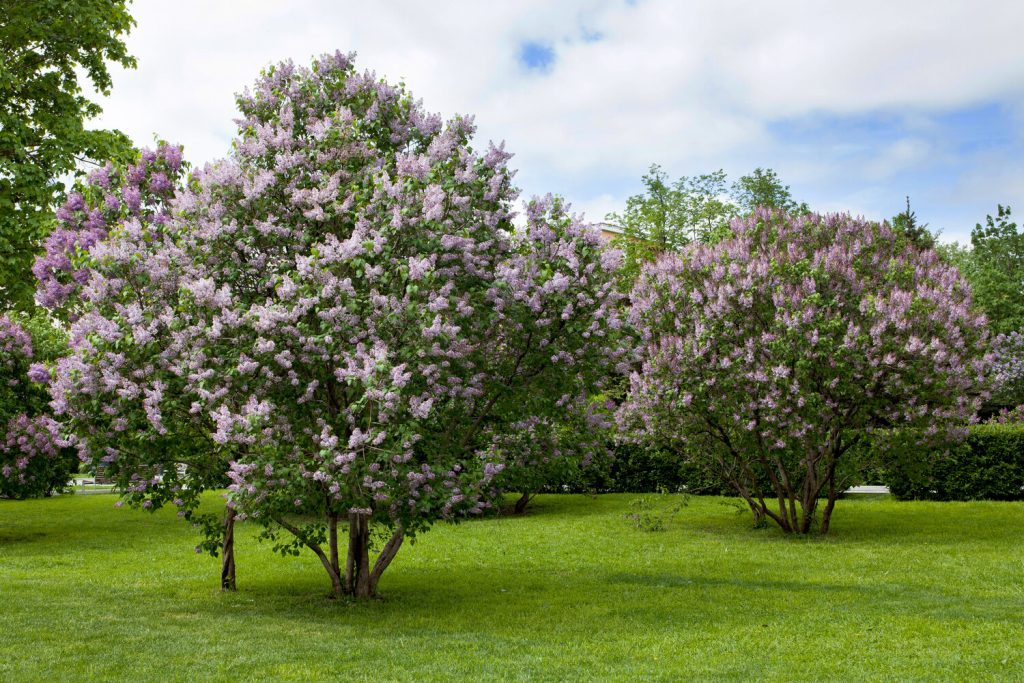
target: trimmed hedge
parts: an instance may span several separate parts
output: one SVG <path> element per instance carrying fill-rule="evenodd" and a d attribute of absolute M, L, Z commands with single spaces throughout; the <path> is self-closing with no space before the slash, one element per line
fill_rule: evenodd
<path fill-rule="evenodd" d="M 553 483 L 544 490 L 550 492 L 623 493 L 684 492 L 700 495 L 735 495 L 733 489 L 727 484 L 693 464 L 687 463 L 678 455 L 633 444 L 615 444 L 610 447 L 609 457 L 600 459 L 581 471 L 569 480 Z"/>
<path fill-rule="evenodd" d="M 734 495 L 732 487 L 694 465 L 686 462 L 677 455 L 655 450 L 648 450 L 636 445 L 622 444 L 615 447 L 614 456 L 609 468 L 607 481 L 602 488 L 607 492 L 653 492 L 663 491 L 710 495 Z"/>
<path fill-rule="evenodd" d="M 927 500 L 950 501 L 985 500 L 1017 501 L 1024 500 L 1024 424 L 985 424 L 971 427 L 967 439 L 961 444 L 951 449 L 949 455 L 936 454 L 924 462 L 891 464 L 887 469 L 886 483 L 895 497 L 905 500 Z"/>

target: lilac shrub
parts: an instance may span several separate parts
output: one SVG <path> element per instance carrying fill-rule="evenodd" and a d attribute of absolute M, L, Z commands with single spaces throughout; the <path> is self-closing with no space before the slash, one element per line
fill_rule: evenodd
<path fill-rule="evenodd" d="M 0 316 L 0 497 L 23 498 L 47 495 L 65 488 L 77 463 L 74 453 L 59 436 L 58 426 L 46 412 L 46 385 L 51 377 L 45 366 L 34 362 L 35 352 L 32 335 L 20 322 L 8 316 Z"/>
<path fill-rule="evenodd" d="M 1024 335 L 1017 331 L 1006 334 L 999 334 L 992 341 L 993 362 L 992 367 L 993 390 L 992 401 L 997 404 L 1008 405 L 1018 405 L 1024 402 Z"/>
<path fill-rule="evenodd" d="M 163 143 L 155 150 L 143 150 L 135 163 L 120 169 L 110 162 L 88 174 L 86 186 L 71 193 L 57 212 L 57 228 L 46 238 L 43 255 L 37 258 L 32 270 L 38 281 L 36 300 L 54 314 L 65 319 L 77 317 L 75 302 L 92 276 L 91 260 L 76 257 L 107 237 L 110 229 L 137 224 L 140 230 L 150 230 L 165 225 L 170 219 L 169 201 L 184 171 L 181 147 Z"/>
<path fill-rule="evenodd" d="M 888 226 L 836 214 L 795 216 L 762 208 L 749 218 L 733 222 L 734 236 L 718 245 L 689 247 L 678 255 L 667 256 L 645 270 L 632 295 L 631 321 L 640 332 L 639 367 L 631 376 L 629 398 L 617 418 L 635 437 L 672 445 L 718 471 L 746 501 L 758 519 L 771 518 L 786 532 L 806 533 L 811 529 L 820 495 L 827 499 L 819 530 L 827 532 L 834 503 L 844 484 L 836 472 L 852 448 L 901 434 L 936 442 L 961 435 L 983 397 L 989 361 L 985 318 L 972 311 L 970 291 L 964 279 L 932 251 L 905 246 Z"/>
<path fill-rule="evenodd" d="M 621 354 L 617 339 L 621 323 L 617 313 L 622 299 L 609 275 L 619 266 L 621 255 L 616 251 L 605 251 L 597 232 L 568 214 L 559 199 L 546 198 L 528 203 L 525 225 L 515 237 L 516 254 L 499 273 L 516 300 L 527 304 L 514 309 L 504 305 L 512 314 L 503 322 L 510 339 L 522 338 L 524 355 L 519 370 L 531 382 L 516 400 L 535 401 L 540 408 L 521 421 L 502 425 L 494 434 L 488 449 L 505 466 L 497 481 L 501 490 L 520 494 L 513 511 L 522 513 L 533 496 L 547 486 L 576 479 L 598 453 L 607 455 L 606 446 L 613 425 L 608 405 L 589 394 L 615 374 L 610 360 Z M 537 357 L 526 355 L 533 340 L 548 339 L 539 345 Z M 511 405 L 502 408 L 503 412 L 516 410 Z"/>
<path fill-rule="evenodd" d="M 481 512 L 498 496 L 498 473 L 524 466 L 499 447 L 510 432 L 533 421 L 559 421 L 581 398 L 594 394 L 620 357 L 614 281 L 617 254 L 603 251 L 596 233 L 569 216 L 559 200 L 545 197 L 529 204 L 524 228 L 514 229 L 512 173 L 502 146 L 477 154 L 468 143 L 475 130 L 470 118 L 429 115 L 404 89 L 355 70 L 350 55 L 321 57 L 308 69 L 285 63 L 271 68 L 237 101 L 242 114 L 232 156 L 195 173 L 152 218 L 127 215 L 103 237 L 53 267 L 57 300 L 66 288 L 81 287 L 72 328 L 73 355 L 58 367 L 54 402 L 84 433 L 90 452 L 115 464 L 160 444 L 191 438 L 230 458 L 229 505 L 239 518 L 259 523 L 284 553 L 305 547 L 318 556 L 331 580 L 332 594 L 369 597 L 406 537 L 425 531 L 435 521 Z M 391 534 L 371 568 L 369 561 L 372 526 Z M 139 476 L 133 490 L 144 499 L 159 483 Z M 349 539 L 344 565 L 337 536 L 347 522 Z M 585 457 L 585 444 L 563 457 Z"/>
<path fill-rule="evenodd" d="M 57 424 L 52 418 L 46 415 L 29 416 L 23 412 L 7 421 L 5 434 L 0 445 L 0 496 L 15 498 L 35 497 L 49 494 L 64 487 L 70 479 L 70 463 L 75 462 L 73 457 L 69 458 L 63 447 Z"/>

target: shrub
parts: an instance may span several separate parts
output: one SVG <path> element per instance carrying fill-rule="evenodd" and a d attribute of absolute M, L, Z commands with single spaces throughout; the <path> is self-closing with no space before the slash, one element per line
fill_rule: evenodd
<path fill-rule="evenodd" d="M 681 492 L 703 495 L 733 495 L 734 492 L 727 482 L 697 465 L 682 459 L 676 454 L 662 450 L 644 447 L 636 444 L 617 444 L 613 450 L 613 456 L 606 470 L 605 478 L 600 487 L 605 492 L 654 493 L 662 491 Z"/>
<path fill-rule="evenodd" d="M 819 497 L 828 496 L 818 528 L 826 534 L 836 498 L 847 485 L 850 457 L 878 432 L 912 430 L 924 445 L 956 437 L 979 408 L 989 362 L 986 320 L 972 309 L 970 288 L 960 274 L 933 252 L 904 244 L 890 227 L 839 214 L 794 216 L 761 208 L 749 218 L 732 222 L 732 237 L 714 246 L 690 246 L 645 268 L 631 295 L 631 322 L 640 336 L 629 394 L 617 416 L 624 434 L 649 445 L 668 446 L 726 478 L 749 505 L 756 519 L 771 518 L 786 532 L 808 533 L 815 523 Z"/>
<path fill-rule="evenodd" d="M 914 460 L 913 464 L 905 463 L 889 465 L 886 483 L 893 495 L 902 500 L 936 500 L 943 501 L 996 500 L 1011 501 L 1024 500 L 1024 424 L 1014 423 L 976 425 L 971 428 L 967 440 L 951 449 L 947 456 Z"/>
<path fill-rule="evenodd" d="M 517 194 L 502 146 L 474 152 L 472 120 L 431 115 L 405 89 L 356 70 L 350 55 L 326 55 L 307 69 L 287 62 L 270 68 L 237 102 L 242 114 L 231 158 L 196 173 L 152 218 L 120 215 L 113 226 L 76 231 L 73 250 L 52 244 L 49 288 L 54 307 L 84 284 L 72 329 L 72 356 L 56 368 L 54 400 L 71 426 L 87 433 L 89 452 L 135 471 L 146 463 L 131 458 L 182 434 L 205 438 L 211 452 L 231 456 L 229 506 L 259 525 L 285 555 L 305 547 L 318 556 L 331 580 L 332 594 L 368 598 L 405 539 L 425 531 L 436 521 L 482 512 L 497 494 L 499 472 L 529 492 L 545 478 L 528 476 L 541 447 L 558 446 L 547 458 L 584 458 L 590 444 L 558 426 L 572 412 L 594 435 L 608 419 L 580 397 L 597 396 L 620 358 L 616 252 L 603 250 L 599 235 L 552 196 L 530 201 L 518 229 L 513 220 Z M 390 537 L 370 568 L 371 525 L 387 529 Z M 146 186 L 164 191 L 176 183 L 162 170 Z M 142 477 L 131 491 L 145 497 L 158 482 Z M 529 427 L 538 441 L 524 451 L 521 436 Z M 348 521 L 348 554 L 337 533 Z M 135 190 L 129 210 L 145 205 Z"/>
<path fill-rule="evenodd" d="M 75 454 L 58 436 L 58 425 L 46 411 L 46 385 L 51 378 L 45 366 L 35 361 L 47 359 L 49 352 L 60 345 L 59 334 L 38 317 L 13 314 L 0 316 L 0 497 L 23 498 L 49 495 L 64 488 L 77 466 Z"/>

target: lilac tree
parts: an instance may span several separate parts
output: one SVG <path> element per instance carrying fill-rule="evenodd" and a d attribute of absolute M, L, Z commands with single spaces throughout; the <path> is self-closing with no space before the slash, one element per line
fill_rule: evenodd
<path fill-rule="evenodd" d="M 632 374 L 629 398 L 617 417 L 637 437 L 672 444 L 719 471 L 746 501 L 757 519 L 772 518 L 785 532 L 810 532 L 820 495 L 826 499 L 819 530 L 827 532 L 835 501 L 844 483 L 836 473 L 851 449 L 889 434 L 911 434 L 936 441 L 958 433 L 974 415 L 984 389 L 988 363 L 985 318 L 971 310 L 970 290 L 961 275 L 930 250 L 919 250 L 898 239 L 889 226 L 840 215 L 793 215 L 761 208 L 752 217 L 733 222 L 733 237 L 718 245 L 690 247 L 678 256 L 667 256 L 645 270 L 632 296 L 631 320 L 640 332 L 639 369 Z"/>
<path fill-rule="evenodd" d="M 138 429 L 140 458 L 165 439 L 169 450 L 186 434 L 208 439 L 219 452 L 231 454 L 229 504 L 239 517 L 260 523 L 284 553 L 306 547 L 317 555 L 330 578 L 333 595 L 369 596 L 406 537 L 424 531 L 435 521 L 481 511 L 497 496 L 495 477 L 511 460 L 502 447 L 510 430 L 535 421 L 557 421 L 584 397 L 594 394 L 618 357 L 614 253 L 602 251 L 598 237 L 551 197 L 530 203 L 523 228 L 514 229 L 509 154 L 493 145 L 482 155 L 471 150 L 472 120 L 429 115 L 404 89 L 355 70 L 349 55 L 325 55 L 307 69 L 284 63 L 266 70 L 252 91 L 239 95 L 239 132 L 231 158 L 198 171 L 168 204 L 167 219 L 125 220 L 57 272 L 56 287 L 75 287 L 60 273 L 88 270 L 72 336 L 73 356 L 58 366 L 57 401 L 64 413 L 89 426 L 89 448 L 116 463 L 128 456 L 120 435 Z M 372 525 L 386 529 L 391 536 L 369 566 Z M 145 498 L 156 483 L 136 476 L 135 491 Z M 343 565 L 338 531 L 348 523 L 348 551 Z"/>
<path fill-rule="evenodd" d="M 46 410 L 46 386 L 50 377 L 45 365 L 35 361 L 37 357 L 45 358 L 45 353 L 38 355 L 31 331 L 54 332 L 37 317 L 0 315 L 0 496 L 18 498 L 47 495 L 65 488 L 78 462 L 75 454 L 60 437 L 56 423 Z"/>

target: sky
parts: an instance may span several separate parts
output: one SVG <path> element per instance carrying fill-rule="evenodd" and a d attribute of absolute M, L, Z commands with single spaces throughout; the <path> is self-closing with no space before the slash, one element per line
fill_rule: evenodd
<path fill-rule="evenodd" d="M 262 68 L 285 59 L 307 64 L 314 55 L 337 50 L 357 52 L 357 67 L 406 84 L 431 112 L 475 115 L 478 149 L 489 140 L 506 141 L 524 198 L 549 192 L 561 194 L 591 221 L 600 221 L 642 189 L 640 178 L 651 163 L 659 163 L 673 178 L 724 169 L 733 180 L 757 167 L 774 168 L 798 199 L 821 211 L 846 211 L 875 220 L 901 212 L 908 194 L 917 217 L 947 241 L 968 241 L 971 228 L 1000 204 L 1024 207 L 1024 3 L 1012 1 L 862 0 L 855 2 L 620 0 L 419 1 L 237 0 L 136 0 L 130 8 L 138 24 L 126 42 L 138 61 L 137 70 L 114 69 L 114 88 L 94 126 L 119 128 L 143 146 L 158 138 L 184 144 L 186 158 L 198 165 L 227 155 L 235 128 L 234 94 L 253 82 Z"/>

